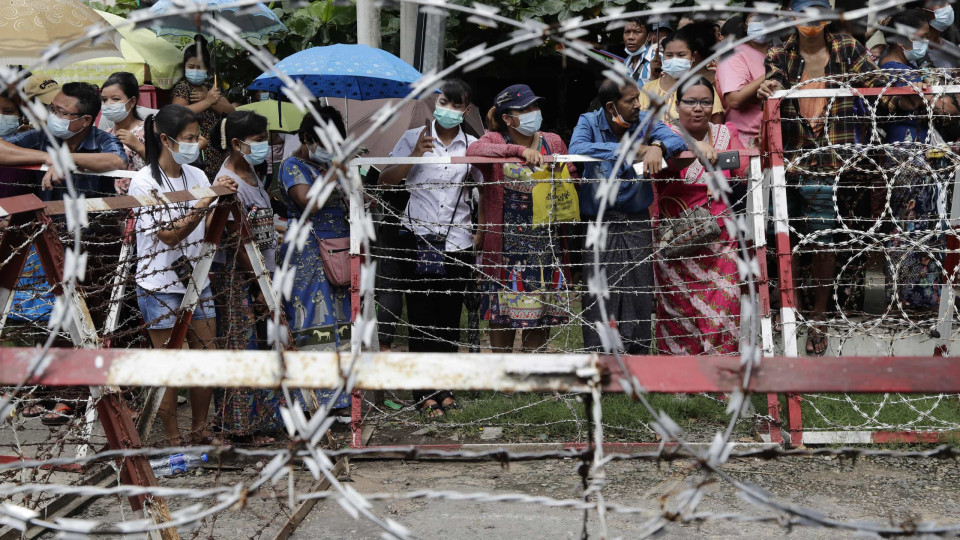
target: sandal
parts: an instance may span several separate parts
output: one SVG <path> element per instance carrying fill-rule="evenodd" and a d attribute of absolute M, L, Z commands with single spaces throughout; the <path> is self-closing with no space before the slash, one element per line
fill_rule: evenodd
<path fill-rule="evenodd" d="M 451 393 L 441 401 L 441 407 L 445 414 L 450 414 L 457 415 L 462 409 L 461 405 L 455 399 Z"/>
<path fill-rule="evenodd" d="M 47 408 L 42 405 L 37 404 L 33 405 L 29 405 L 21 409 L 21 415 L 26 418 L 32 418 L 40 416 L 48 412 Z"/>
<path fill-rule="evenodd" d="M 439 403 L 431 399 L 432 403 L 428 405 L 426 401 L 420 404 L 418 407 L 421 417 L 428 419 L 439 418 L 445 415 L 444 407 Z"/>
<path fill-rule="evenodd" d="M 812 325 L 807 335 L 806 352 L 808 356 L 814 356 L 821 357 L 825 355 L 828 345 L 826 332 Z"/>
<path fill-rule="evenodd" d="M 57 402 L 53 410 L 42 416 L 41 420 L 42 424 L 49 426 L 60 426 L 70 423 L 74 415 L 74 408 L 66 403 Z"/>

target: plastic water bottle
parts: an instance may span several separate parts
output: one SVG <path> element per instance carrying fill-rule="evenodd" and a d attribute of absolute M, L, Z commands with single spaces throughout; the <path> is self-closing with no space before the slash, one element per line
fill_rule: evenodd
<path fill-rule="evenodd" d="M 169 476 L 181 473 L 197 467 L 202 463 L 208 461 L 207 454 L 179 453 L 167 457 L 150 460 L 150 465 L 156 477 Z"/>

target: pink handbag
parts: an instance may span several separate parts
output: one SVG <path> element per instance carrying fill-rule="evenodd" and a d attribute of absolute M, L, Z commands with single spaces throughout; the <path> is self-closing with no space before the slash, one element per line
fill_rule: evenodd
<path fill-rule="evenodd" d="M 342 238 L 333 238 L 321 239 L 319 243 L 320 253 L 324 271 L 330 284 L 336 287 L 348 285 L 351 283 L 350 261 L 350 237 L 344 237 Z"/>

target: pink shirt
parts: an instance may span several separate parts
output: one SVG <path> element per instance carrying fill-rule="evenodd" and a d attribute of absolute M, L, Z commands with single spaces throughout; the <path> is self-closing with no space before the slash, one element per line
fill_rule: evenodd
<path fill-rule="evenodd" d="M 764 64 L 765 54 L 746 44 L 737 47 L 734 53 L 718 65 L 716 76 L 716 81 L 720 96 L 724 96 L 728 93 L 739 90 L 754 80 L 765 75 L 765 69 Z M 750 141 L 759 135 L 762 118 L 762 109 L 759 102 L 755 102 L 743 108 L 737 110 L 727 106 L 725 121 L 732 124 L 740 131 L 740 138 L 746 148 L 752 146 Z"/>

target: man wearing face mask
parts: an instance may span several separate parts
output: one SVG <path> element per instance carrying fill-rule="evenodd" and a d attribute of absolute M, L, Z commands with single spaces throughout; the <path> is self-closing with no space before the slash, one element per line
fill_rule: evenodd
<path fill-rule="evenodd" d="M 725 118 L 726 122 L 733 124 L 738 130 L 742 144 L 747 148 L 754 148 L 758 146 L 762 113 L 762 107 L 756 93 L 765 78 L 764 60 L 769 47 L 770 37 L 765 31 L 765 23 L 761 15 L 752 12 L 746 16 L 746 35 L 750 37 L 751 41 L 736 47 L 735 52 L 720 62 L 716 74 L 716 85 L 725 102 L 727 110 Z"/>
<path fill-rule="evenodd" d="M 956 50 L 956 45 L 946 40 L 943 36 L 953 24 L 955 16 L 953 7 L 946 0 L 928 0 L 924 10 L 927 15 L 930 27 L 929 40 L 932 45 L 928 49 L 927 53 L 934 67 L 939 68 L 955 68 L 958 64 L 958 58 L 949 50 Z"/>
<path fill-rule="evenodd" d="M 47 150 L 53 146 L 53 140 L 67 147 L 78 169 L 94 172 L 103 172 L 127 168 L 127 156 L 122 144 L 116 137 L 93 126 L 94 120 L 100 112 L 101 101 L 98 89 L 89 83 L 76 82 L 65 84 L 49 104 L 46 130 L 34 130 L 15 134 L 0 142 L 0 165 L 11 166 L 52 164 Z M 114 193 L 113 178 L 86 174 L 73 174 L 74 187 L 88 198 L 109 196 Z M 64 198 L 63 176 L 52 167 L 42 176 L 40 184 L 46 200 L 58 200 Z"/>
<path fill-rule="evenodd" d="M 661 171 L 663 161 L 687 149 L 683 139 L 662 122 L 655 120 L 640 109 L 639 92 L 635 85 L 620 86 L 616 81 L 605 80 L 599 89 L 598 98 L 603 105 L 601 109 L 581 115 L 571 139 L 569 152 L 599 158 L 602 162 L 586 163 L 579 196 L 581 214 L 584 220 L 595 220 L 599 210 L 596 194 L 599 179 L 613 177 L 623 180 L 610 207 L 604 211 L 604 220 L 608 225 L 606 244 L 600 251 L 601 265 L 606 268 L 608 284 L 616 284 L 606 301 L 607 313 L 617 321 L 626 352 L 630 354 L 648 354 L 651 341 L 651 319 L 653 300 L 652 230 L 648 208 L 654 199 L 650 182 L 639 179 L 631 162 L 642 162 L 644 177 L 649 178 Z M 594 325 L 601 315 L 595 296 L 587 295 L 584 299 L 584 345 L 592 349 L 599 349 L 602 343 Z M 621 151 L 620 142 L 628 133 L 643 130 L 635 157 L 624 160 L 618 170 L 614 168 Z M 583 260 L 588 269 L 582 273 L 584 284 L 589 283 L 592 271 L 588 268 L 595 258 L 591 250 L 584 254 Z"/>
<path fill-rule="evenodd" d="M 655 48 L 648 40 L 648 25 L 640 19 L 631 19 L 626 22 L 623 33 L 625 52 L 626 56 L 624 62 L 627 71 L 633 79 L 642 85 L 649 81 L 651 77 L 651 63 Z"/>
<path fill-rule="evenodd" d="M 786 162 L 804 156 L 797 168 L 787 170 L 787 181 L 792 190 L 788 199 L 791 218 L 800 218 L 795 222 L 807 235 L 814 235 L 814 243 L 833 244 L 837 215 L 834 202 L 836 196 L 841 212 L 864 216 L 870 213 L 869 191 L 846 186 L 869 183 L 871 179 L 857 178 L 855 171 L 844 171 L 835 190 L 834 185 L 844 163 L 858 155 L 857 143 L 865 142 L 869 120 L 861 121 L 864 115 L 861 104 L 854 98 L 833 98 L 785 99 L 780 108 L 782 138 Z M 828 0 L 793 0 L 791 4 L 797 31 L 780 46 L 770 48 L 765 59 L 766 78 L 758 90 L 758 97 L 764 100 L 783 88 L 823 89 L 836 87 L 835 83 L 824 80 L 825 76 L 868 74 L 878 69 L 866 48 L 851 36 L 826 31 L 827 21 L 810 21 L 808 9 L 831 10 Z M 836 274 L 837 259 L 833 250 L 825 249 L 812 252 L 812 274 L 815 301 L 808 307 L 813 319 L 825 318 Z M 823 356 L 827 349 L 827 334 L 822 326 L 813 324 L 807 334 L 807 355 Z M 856 86 L 876 85 L 876 78 L 860 77 Z M 848 270 L 845 280 L 857 279 L 849 274 L 858 272 Z M 827 116 L 831 119 L 827 130 Z"/>

